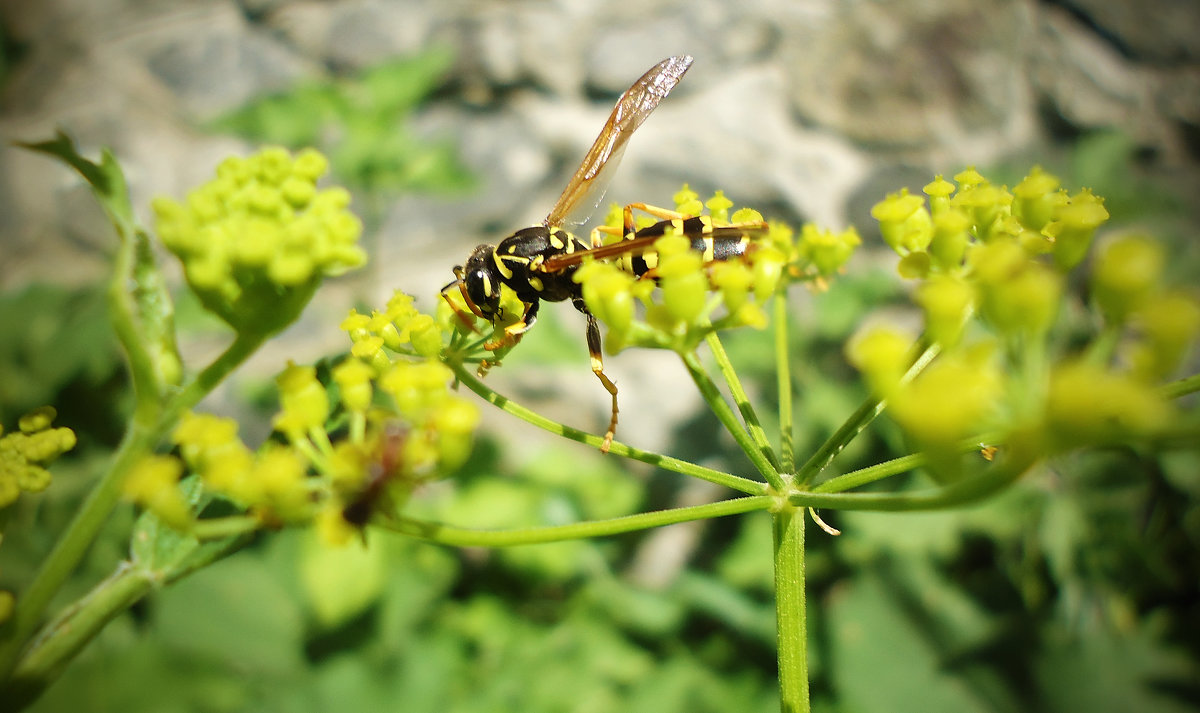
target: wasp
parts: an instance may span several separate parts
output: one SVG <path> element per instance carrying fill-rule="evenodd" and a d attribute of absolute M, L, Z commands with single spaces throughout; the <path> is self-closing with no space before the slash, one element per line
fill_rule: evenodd
<path fill-rule="evenodd" d="M 541 301 L 570 301 L 587 319 L 586 337 L 592 370 L 612 397 L 611 416 L 601 450 L 607 453 L 614 437 L 618 418 L 617 386 L 604 372 L 601 337 L 597 321 L 584 303 L 581 286 L 572 278 L 584 259 L 619 259 L 618 265 L 639 277 L 653 279 L 656 262 L 652 244 L 670 230 L 689 238 L 692 249 L 702 253 L 707 261 L 725 260 L 745 255 L 751 238 L 767 229 L 763 222 L 716 227 L 708 216 L 688 216 L 639 202 L 624 206 L 621 240 L 604 245 L 604 229 L 596 229 L 586 242 L 562 226 L 583 224 L 600 201 L 630 137 L 678 83 L 694 61 L 690 55 L 671 56 L 651 68 L 621 95 L 588 153 L 541 224 L 518 230 L 495 246 L 483 243 L 472 250 L 464 266 L 453 267 L 455 279 L 440 292 L 468 326 L 471 319 L 451 302 L 447 293 L 457 287 L 471 313 L 494 324 L 500 316 L 501 285 L 509 287 L 525 306 L 520 319 L 504 328 L 503 337 L 484 344 L 489 350 L 514 345 L 535 323 Z M 639 210 L 659 220 L 638 230 L 632 211 Z"/>

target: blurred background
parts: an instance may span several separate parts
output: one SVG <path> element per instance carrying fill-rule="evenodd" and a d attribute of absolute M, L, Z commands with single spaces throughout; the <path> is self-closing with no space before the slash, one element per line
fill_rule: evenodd
<path fill-rule="evenodd" d="M 289 359 L 307 363 L 349 346 L 337 325 L 351 306 L 378 306 L 398 287 L 427 309 L 471 248 L 543 219 L 623 89 L 668 54 L 693 54 L 694 68 L 631 142 L 606 200 L 666 204 L 685 181 L 704 195 L 716 189 L 775 220 L 861 230 L 866 247 L 848 276 L 823 295 L 796 294 L 799 454 L 818 445 L 864 397 L 839 351 L 864 311 L 899 299 L 892 258 L 879 254 L 869 207 L 888 193 L 975 165 L 996 181 L 1014 184 L 1034 163 L 1106 197 L 1115 230 L 1146 230 L 1168 242 L 1175 282 L 1195 284 L 1200 102 L 1200 4 L 1186 0 L 1035 2 L 1031 0 L 755 1 L 362 1 L 10 0 L 0 3 L 0 421 L 52 402 L 82 444 L 50 493 L 16 513 L 36 534 L 0 548 L 0 584 L 20 587 L 120 433 L 126 384 L 98 296 L 113 243 L 109 227 L 76 174 L 10 144 L 68 131 L 90 155 L 108 146 L 123 165 L 142 218 L 156 194 L 181 198 L 224 158 L 268 144 L 318 147 L 332 159 L 332 181 L 351 187 L 373 259 L 369 268 L 327 285 L 303 317 L 204 405 L 239 418 L 250 443 L 268 432 L 271 376 Z M 262 710 L 561 711 L 775 710 L 769 522 L 747 517 L 608 540 L 493 552 L 448 550 L 379 536 L 361 557 L 326 557 L 300 534 L 276 535 L 159 595 L 114 623 L 39 704 L 39 710 Z M 935 515 L 833 515 L 840 539 L 813 532 L 809 565 L 814 699 L 819 711 L 1184 711 L 1200 707 L 1199 472 L 1195 460 L 1122 451 L 1054 465 L 983 509 Z M 723 498 L 726 493 L 565 445 L 490 412 L 477 453 L 453 486 L 426 494 L 447 520 L 495 527 L 575 520 Z M 699 402 L 673 355 L 630 352 L 611 357 L 607 369 L 623 390 L 620 433 L 633 444 L 744 473 L 747 466 Z M 581 316 L 553 305 L 489 383 L 580 429 L 603 429 L 609 399 L 588 372 Z M 228 336 L 186 298 L 179 306 L 183 351 L 195 365 L 218 353 Z M 728 348 L 757 392 L 774 383 L 760 333 L 733 335 Z M 846 452 L 837 467 L 845 471 L 904 451 L 885 423 Z M 111 570 L 129 530 L 116 523 L 74 593 Z"/>

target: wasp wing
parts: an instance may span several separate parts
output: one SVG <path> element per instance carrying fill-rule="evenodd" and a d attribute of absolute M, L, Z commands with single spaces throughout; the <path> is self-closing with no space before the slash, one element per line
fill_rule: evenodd
<path fill-rule="evenodd" d="M 601 200 L 626 144 L 633 133 L 676 85 L 694 61 L 690 55 L 669 57 L 650 69 L 621 96 L 600 133 L 543 223 L 550 228 L 565 224 L 577 208 L 586 207 L 586 214 L 572 224 L 583 223 Z"/>

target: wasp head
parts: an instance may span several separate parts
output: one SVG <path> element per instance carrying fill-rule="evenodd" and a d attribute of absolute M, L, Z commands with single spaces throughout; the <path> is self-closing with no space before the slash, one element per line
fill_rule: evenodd
<path fill-rule="evenodd" d="M 471 253 L 462 272 L 461 276 L 467 296 L 472 303 L 478 315 L 489 320 L 494 318 L 500 309 L 501 278 L 494 260 L 494 248 L 489 245 L 479 245 Z"/>

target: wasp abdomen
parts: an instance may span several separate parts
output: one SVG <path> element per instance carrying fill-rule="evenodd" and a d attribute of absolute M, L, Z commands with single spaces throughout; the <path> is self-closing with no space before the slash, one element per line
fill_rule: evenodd
<path fill-rule="evenodd" d="M 748 231 L 736 226 L 713 226 L 710 216 L 700 216 L 691 218 L 662 221 L 638 230 L 633 237 L 638 238 L 661 236 L 672 230 L 690 240 L 690 249 L 702 255 L 705 262 L 729 260 L 744 255 L 751 239 Z M 651 251 L 645 253 L 627 256 L 619 262 L 622 268 L 640 277 L 658 266 L 658 255 Z"/>

